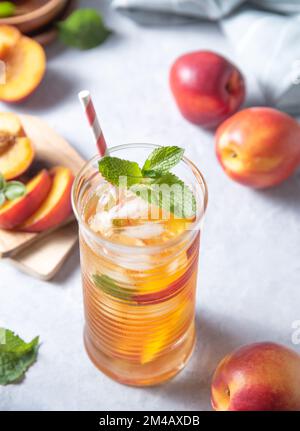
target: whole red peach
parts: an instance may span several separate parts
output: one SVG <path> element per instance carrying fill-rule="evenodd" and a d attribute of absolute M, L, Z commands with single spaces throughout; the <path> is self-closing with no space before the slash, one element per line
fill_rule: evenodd
<path fill-rule="evenodd" d="M 228 119 L 216 130 L 216 154 L 225 172 L 233 179 L 243 184 L 256 188 L 265 188 L 279 184 L 293 174 L 300 164 L 300 127 L 296 120 L 284 113 L 274 109 L 262 107 L 244 109 Z"/>
<path fill-rule="evenodd" d="M 245 85 L 243 77 L 239 69 L 222 56 L 216 53 L 208 51 L 198 51 L 183 55 L 176 60 L 171 69 L 170 74 L 170 83 L 171 89 L 177 103 L 178 107 L 182 114 L 188 121 L 206 128 L 212 128 L 218 125 L 229 116 L 236 112 L 243 102 L 245 97 Z"/>
<path fill-rule="evenodd" d="M 300 355 L 292 350 L 278 344 L 266 342 L 248 345 L 237 350 L 223 359 L 217 368 L 212 381 L 212 405 L 215 410 L 220 411 L 296 411 L 300 410 Z"/>

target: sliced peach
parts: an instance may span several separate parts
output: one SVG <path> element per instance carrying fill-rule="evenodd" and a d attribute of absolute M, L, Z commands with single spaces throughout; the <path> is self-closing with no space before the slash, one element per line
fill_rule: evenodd
<path fill-rule="evenodd" d="M 13 137 L 14 141 L 13 143 L 9 145 L 5 152 L 0 155 L 0 171 L 6 180 L 9 180 L 18 177 L 28 169 L 32 162 L 34 157 L 34 150 L 31 142 L 29 138 L 25 137 Z"/>
<path fill-rule="evenodd" d="M 20 120 L 18 116 L 12 113 L 6 112 L 1 112 L 0 115 L 0 130 L 1 132 L 5 132 L 15 136 L 25 136 L 25 132 L 24 131 Z"/>
<path fill-rule="evenodd" d="M 65 221 L 70 216 L 72 211 L 71 204 L 71 190 L 74 177 L 70 169 L 63 167 L 56 167 L 49 170 L 53 180 L 51 189 L 47 197 L 43 202 L 39 209 L 28 219 L 24 223 L 19 226 L 19 230 L 30 232 L 40 232 L 54 227 Z"/>
<path fill-rule="evenodd" d="M 23 196 L 12 201 L 8 201 L 0 207 L 0 228 L 7 229 L 12 229 L 22 223 L 36 211 L 40 206 L 48 194 L 51 187 L 52 181 L 50 174 L 44 169 L 26 184 L 26 192 Z"/>
<path fill-rule="evenodd" d="M 20 39 L 21 38 L 21 34 L 19 30 L 15 27 L 7 25 L 1 25 L 0 28 L 0 59 L 4 59 L 7 54 L 12 50 Z"/>
<path fill-rule="evenodd" d="M 0 84 L 0 100 L 7 102 L 16 102 L 21 101 L 30 95 L 37 87 L 40 83 L 44 75 L 46 67 L 46 58 L 44 50 L 41 45 L 34 40 L 24 36 L 23 35 L 16 44 L 7 54 L 5 58 L 6 72 L 6 80 L 5 84 Z M 1 28 L 0 30 L 0 37 L 1 35 Z"/>

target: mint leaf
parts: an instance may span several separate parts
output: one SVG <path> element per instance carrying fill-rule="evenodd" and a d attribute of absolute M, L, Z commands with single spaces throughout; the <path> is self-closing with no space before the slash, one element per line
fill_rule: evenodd
<path fill-rule="evenodd" d="M 99 171 L 106 180 L 116 186 L 120 186 L 120 177 L 127 177 L 127 186 L 129 187 L 142 181 L 142 173 L 137 163 L 113 157 L 106 156 L 99 161 Z"/>
<path fill-rule="evenodd" d="M 20 337 L 13 332 L 9 330 L 4 328 L 0 328 L 1 334 L 2 334 L 1 338 L 2 342 L 3 340 L 5 341 L 0 344 L 0 354 L 3 352 L 8 352 L 18 354 L 22 354 L 32 350 L 38 343 L 38 337 L 34 338 L 31 342 L 27 343 L 23 341 Z"/>
<path fill-rule="evenodd" d="M 151 184 L 140 184 L 131 188 L 137 195 L 146 200 L 152 205 L 157 206 L 167 211 L 172 213 L 179 218 L 190 218 L 195 216 L 196 210 L 196 202 L 193 192 L 177 176 L 169 172 L 152 180 Z"/>
<path fill-rule="evenodd" d="M 120 299 L 128 300 L 132 299 L 132 294 L 122 287 L 115 281 L 111 278 L 109 276 L 105 275 L 94 274 L 93 277 L 94 284 L 105 293 Z"/>
<path fill-rule="evenodd" d="M 3 174 L 0 173 L 0 192 L 6 185 L 6 181 L 3 175 Z"/>
<path fill-rule="evenodd" d="M 34 338 L 31 342 L 27 343 L 8 329 L 0 328 L 1 335 L 0 344 L 0 385 L 4 385 L 15 382 L 22 378 L 27 370 L 35 361 L 37 357 L 39 337 Z"/>
<path fill-rule="evenodd" d="M 0 207 L 4 204 L 6 200 L 5 195 L 3 191 L 0 191 Z"/>
<path fill-rule="evenodd" d="M 156 174 L 163 174 L 169 171 L 180 162 L 184 153 L 184 149 L 176 146 L 169 146 L 157 148 L 152 152 L 146 161 L 142 169 L 143 175 L 152 177 Z"/>
<path fill-rule="evenodd" d="M 0 3 L 0 18 L 5 18 L 13 16 L 15 14 L 16 8 L 15 4 L 11 2 L 8 1 L 4 1 Z"/>
<path fill-rule="evenodd" d="M 22 183 L 18 181 L 12 181 L 6 182 L 5 179 L 1 173 L 0 174 L 0 207 L 4 204 L 6 200 L 10 200 L 11 201 L 18 198 L 22 196 L 26 193 L 26 186 Z"/>
<path fill-rule="evenodd" d="M 59 37 L 62 42 L 69 46 L 85 50 L 93 48 L 103 43 L 111 33 L 111 31 L 105 27 L 102 17 L 95 9 L 80 9 L 75 11 L 64 21 L 58 23 Z"/>
<path fill-rule="evenodd" d="M 196 210 L 196 201 L 193 192 L 175 175 L 168 170 L 178 164 L 182 157 L 184 150 L 178 147 L 175 146 L 171 147 L 163 147 L 155 149 L 146 161 L 142 170 L 139 168 L 138 163 L 107 156 L 100 160 L 99 165 L 99 171 L 106 180 L 116 186 L 125 186 L 146 201 L 176 215 L 179 218 L 190 218 L 195 216 Z M 120 184 L 121 177 L 126 177 L 127 183 Z"/>
<path fill-rule="evenodd" d="M 4 189 L 5 198 L 11 201 L 16 199 L 22 196 L 26 193 L 26 187 L 23 183 L 16 181 L 11 181 L 7 183 Z"/>

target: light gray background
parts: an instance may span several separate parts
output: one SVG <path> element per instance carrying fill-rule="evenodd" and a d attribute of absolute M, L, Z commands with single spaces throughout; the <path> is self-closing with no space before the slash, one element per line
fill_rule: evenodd
<path fill-rule="evenodd" d="M 292 322 L 299 319 L 300 256 L 300 178 L 299 173 L 280 187 L 260 192 L 245 188 L 229 180 L 221 170 L 214 153 L 213 135 L 189 124 L 178 113 L 168 88 L 168 71 L 173 60 L 184 52 L 197 49 L 211 49 L 224 54 L 238 63 L 233 51 L 215 25 L 202 22 L 183 27 L 155 28 L 140 28 L 132 22 L 110 10 L 108 2 L 85 0 L 80 4 L 101 8 L 108 24 L 114 29 L 115 35 L 101 47 L 87 52 L 65 49 L 56 43 L 48 51 L 48 71 L 42 86 L 23 104 L 15 108 L 19 112 L 29 113 L 43 118 L 80 151 L 83 156 L 90 158 L 95 152 L 76 94 L 81 89 L 91 89 L 108 142 L 113 145 L 129 142 L 150 142 L 167 145 L 178 145 L 186 148 L 186 153 L 202 170 L 208 182 L 210 198 L 204 232 L 202 237 L 197 306 L 198 346 L 190 364 L 177 378 L 160 387 L 139 389 L 122 386 L 98 372 L 88 359 L 83 348 L 82 337 L 83 315 L 78 250 L 74 252 L 59 275 L 51 282 L 41 282 L 21 273 L 5 262 L 0 262 L 0 325 L 13 329 L 27 340 L 39 334 L 42 342 L 37 363 L 30 369 L 23 383 L 0 388 L 0 410 L 76 410 L 141 410 L 145 409 L 160 410 L 210 410 L 209 390 L 212 373 L 220 359 L 233 348 L 245 343 L 263 340 L 282 342 L 300 351 L 300 346 L 292 346 Z M 259 91 L 253 78 L 244 70 L 248 83 L 248 105 L 262 103 Z M 2 110 L 11 108 L 3 105 Z"/>

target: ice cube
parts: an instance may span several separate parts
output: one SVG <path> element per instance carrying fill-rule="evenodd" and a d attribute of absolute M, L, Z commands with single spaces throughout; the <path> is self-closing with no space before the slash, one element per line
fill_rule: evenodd
<path fill-rule="evenodd" d="M 102 212 L 98 212 L 93 216 L 89 219 L 88 223 L 90 227 L 94 232 L 102 234 L 104 236 L 109 236 L 111 235 L 113 231 L 113 227 L 112 220 L 110 215 L 108 211 L 104 211 Z"/>
<path fill-rule="evenodd" d="M 118 266 L 119 265 L 124 268 L 131 271 L 131 274 L 134 278 L 134 274 L 136 275 L 137 272 L 149 271 L 150 270 L 154 267 L 154 263 L 152 257 L 146 254 L 142 256 L 140 254 L 140 259 L 136 260 L 130 260 L 130 257 L 129 259 L 118 262 Z"/>
<path fill-rule="evenodd" d="M 164 231 L 164 229 L 163 225 L 158 223 L 149 222 L 141 225 L 128 227 L 124 230 L 124 234 L 128 236 L 133 238 L 144 239 L 151 239 L 151 238 L 160 236 Z"/>
<path fill-rule="evenodd" d="M 131 219 L 148 218 L 148 204 L 146 201 L 130 192 L 131 191 L 126 191 L 125 195 L 114 208 L 110 209 L 114 216 L 115 219 Z"/>
<path fill-rule="evenodd" d="M 115 232 L 113 234 L 111 238 L 113 241 L 123 245 L 132 246 L 141 247 L 145 246 L 145 244 L 141 239 L 130 237 L 125 234 L 123 234 L 124 231 L 122 229 L 122 233 Z"/>
<path fill-rule="evenodd" d="M 101 234 L 104 236 L 109 237 L 116 231 L 120 230 L 125 223 L 118 225 L 117 220 L 129 220 L 148 219 L 148 203 L 137 195 L 127 190 L 119 190 L 112 186 L 105 189 L 101 188 L 103 194 L 99 195 L 99 200 L 96 207 L 96 212 L 89 220 L 89 225 L 92 230 Z M 154 227 L 150 227 L 151 233 L 143 229 L 145 238 L 152 237 L 153 235 L 160 235 L 161 229 L 156 227 L 154 232 Z M 141 229 L 140 231 L 128 236 L 127 241 L 136 242 L 137 239 L 143 239 L 143 234 Z M 139 245 L 146 245 L 142 243 Z M 124 236 L 128 234 L 125 233 Z"/>
<path fill-rule="evenodd" d="M 103 183 L 97 190 L 97 195 L 99 198 L 96 211 L 98 212 L 105 211 L 106 211 L 115 206 L 118 202 L 118 192 L 116 187 L 109 183 Z"/>

